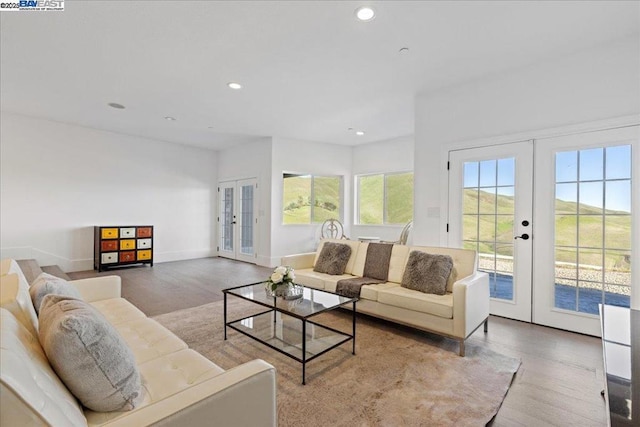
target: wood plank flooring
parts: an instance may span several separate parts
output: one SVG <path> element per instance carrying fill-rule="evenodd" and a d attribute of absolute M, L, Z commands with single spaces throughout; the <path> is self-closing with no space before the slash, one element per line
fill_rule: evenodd
<path fill-rule="evenodd" d="M 492 425 L 496 427 L 517 426 L 537 427 L 542 426 L 606 426 L 605 403 L 599 392 L 603 389 L 602 353 L 600 340 L 596 338 L 512 320 L 491 316 L 489 323 L 489 332 L 484 334 L 481 327 L 470 339 L 479 342 L 500 353 L 521 359 L 522 363 L 507 396 Z M 123 285 L 123 296 L 148 315 L 152 316 L 204 304 L 223 299 L 221 289 L 265 279 L 271 273 L 271 269 L 219 258 L 206 258 L 191 260 L 156 264 L 152 267 L 143 266 L 98 273 L 94 271 L 67 273 L 73 279 L 114 274 L 121 276 Z"/>

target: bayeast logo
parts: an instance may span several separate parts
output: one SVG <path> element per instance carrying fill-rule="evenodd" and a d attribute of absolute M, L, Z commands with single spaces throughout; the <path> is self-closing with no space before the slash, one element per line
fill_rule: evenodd
<path fill-rule="evenodd" d="M 0 11 L 60 11 L 64 10 L 64 0 L 20 0 L 16 2 L 0 2 Z"/>

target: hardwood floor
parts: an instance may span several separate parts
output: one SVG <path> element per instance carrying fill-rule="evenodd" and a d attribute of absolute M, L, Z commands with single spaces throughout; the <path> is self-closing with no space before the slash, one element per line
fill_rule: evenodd
<path fill-rule="evenodd" d="M 479 342 L 500 353 L 521 359 L 522 363 L 504 402 L 493 423 L 493 427 L 514 426 L 536 427 L 541 426 L 606 426 L 605 403 L 599 392 L 603 389 L 602 353 L 600 340 L 596 338 L 493 316 L 489 320 L 489 332 L 484 334 L 481 327 L 470 339 Z M 99 273 L 95 271 L 68 273 L 72 279 L 114 274 L 121 276 L 123 285 L 122 295 L 148 315 L 152 316 L 204 304 L 223 299 L 221 289 L 264 279 L 270 274 L 271 269 L 219 258 L 200 259 L 157 264 L 152 268 L 144 266 Z"/>

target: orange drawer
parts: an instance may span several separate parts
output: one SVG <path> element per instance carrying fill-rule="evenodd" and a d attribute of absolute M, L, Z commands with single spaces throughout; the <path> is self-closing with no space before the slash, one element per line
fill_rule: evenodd
<path fill-rule="evenodd" d="M 102 239 L 114 239 L 118 238 L 119 234 L 117 228 L 105 228 L 101 229 L 101 235 Z"/>
<path fill-rule="evenodd" d="M 136 261 L 136 256 L 135 251 L 124 251 L 119 253 L 119 261 L 122 262 L 127 262 Z"/>
<path fill-rule="evenodd" d="M 120 250 L 121 250 L 135 249 L 135 239 L 128 239 L 124 240 L 120 240 Z"/>
<path fill-rule="evenodd" d="M 150 227 L 138 227 L 137 230 L 137 236 L 135 237 L 141 238 L 148 237 L 152 237 L 152 228 Z"/>
<path fill-rule="evenodd" d="M 150 260 L 152 256 L 152 250 L 138 250 L 137 253 L 137 260 Z"/>
<path fill-rule="evenodd" d="M 104 251 L 114 251 L 118 250 L 118 244 L 117 240 L 109 240 L 105 241 L 101 241 L 101 250 Z"/>

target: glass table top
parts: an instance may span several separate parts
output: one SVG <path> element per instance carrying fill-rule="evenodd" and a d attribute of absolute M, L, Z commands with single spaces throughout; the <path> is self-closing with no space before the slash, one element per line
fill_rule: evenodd
<path fill-rule="evenodd" d="M 302 297 L 294 300 L 286 300 L 280 297 L 275 297 L 268 295 L 265 286 L 266 281 L 232 288 L 224 289 L 223 292 L 254 302 L 267 307 L 272 308 L 298 318 L 307 318 L 356 300 L 355 298 L 351 298 L 320 290 L 304 287 Z"/>

